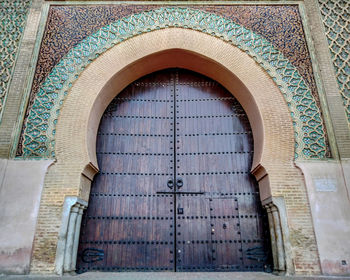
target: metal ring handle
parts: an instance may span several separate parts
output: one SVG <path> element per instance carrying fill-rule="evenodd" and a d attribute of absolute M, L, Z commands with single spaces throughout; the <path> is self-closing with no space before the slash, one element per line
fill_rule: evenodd
<path fill-rule="evenodd" d="M 176 184 L 177 188 L 181 188 L 183 185 L 183 179 L 182 178 L 178 178 L 176 182 Z"/>
<path fill-rule="evenodd" d="M 171 190 L 173 188 L 174 184 L 174 182 L 172 178 L 170 178 L 169 180 L 168 178 L 167 185 Z"/>

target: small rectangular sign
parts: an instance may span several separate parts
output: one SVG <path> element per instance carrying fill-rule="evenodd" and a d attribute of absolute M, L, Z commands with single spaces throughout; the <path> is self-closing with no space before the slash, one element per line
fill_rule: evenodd
<path fill-rule="evenodd" d="M 323 178 L 321 179 L 314 179 L 314 183 L 315 185 L 316 191 L 321 192 L 334 192 L 337 190 L 336 185 L 336 179 L 332 178 Z"/>

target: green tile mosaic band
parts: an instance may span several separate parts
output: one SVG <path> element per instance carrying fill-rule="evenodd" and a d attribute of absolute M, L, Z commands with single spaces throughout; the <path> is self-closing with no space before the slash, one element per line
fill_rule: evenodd
<path fill-rule="evenodd" d="M 4 0 L 0 2 L 0 17 L 1 21 L 0 38 L 0 121 L 1 121 L 6 101 L 12 75 L 20 43 L 22 37 L 27 15 L 31 2 L 31 0 Z"/>
<path fill-rule="evenodd" d="M 349 60 L 350 52 L 350 1 L 346 0 L 319 0 L 320 10 L 323 17 L 323 21 L 326 29 L 326 33 L 335 70 L 337 80 L 341 95 L 342 95 L 343 102 L 349 125 L 350 125 L 350 58 Z"/>
<path fill-rule="evenodd" d="M 295 158 L 316 159 L 324 158 L 327 152 L 326 135 L 318 106 L 309 88 L 297 70 L 280 51 L 260 35 L 219 15 L 189 8 L 170 7 L 161 8 L 132 15 L 105 26 L 73 47 L 59 62 L 53 69 L 39 90 L 25 124 L 22 147 L 23 157 L 39 157 L 49 158 L 55 156 L 55 128 L 59 112 L 70 87 L 84 69 L 88 65 L 101 54 L 110 48 L 131 37 L 163 28 L 175 27 L 193 29 L 219 38 L 239 48 L 248 54 L 265 69 L 279 87 L 289 107 L 293 121 L 295 132 Z"/>

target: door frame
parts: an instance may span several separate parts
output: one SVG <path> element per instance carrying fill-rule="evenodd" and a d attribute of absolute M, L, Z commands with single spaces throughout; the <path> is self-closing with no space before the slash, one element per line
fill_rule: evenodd
<path fill-rule="evenodd" d="M 48 171 L 45 181 L 45 188 L 51 188 L 58 185 L 67 191 L 62 193 L 62 202 L 68 193 L 87 201 L 90 193 L 91 182 L 98 169 L 95 146 L 97 131 L 101 116 L 110 102 L 122 89 L 135 80 L 149 73 L 167 68 L 179 67 L 197 72 L 217 81 L 236 97 L 246 112 L 252 129 L 254 141 L 254 154 L 252 170 L 259 184 L 261 202 L 268 210 L 275 272 L 294 274 L 293 254 L 289 235 L 289 225 L 299 223 L 298 217 L 287 214 L 293 212 L 293 198 L 301 196 L 305 203 L 306 219 L 310 220 L 308 232 L 314 237 L 310 209 L 307 202 L 307 196 L 302 173 L 294 166 L 294 147 L 295 139 L 292 119 L 287 105 L 280 90 L 266 71 L 247 54 L 236 47 L 218 38 L 192 30 L 179 28 L 168 28 L 143 34 L 129 39 L 113 47 L 101 55 L 85 69 L 70 89 L 60 113 L 56 129 L 56 162 Z M 293 251 L 301 251 L 303 246 L 295 243 Z M 295 193 L 285 195 L 290 186 L 294 187 Z M 56 272 L 63 271 L 56 263 Z M 311 243 L 316 244 L 316 239 L 311 237 Z M 279 130 L 275 128 L 283 128 L 283 134 Z M 56 223 L 61 223 L 59 216 Z M 297 261 L 303 263 L 302 257 Z"/>
<path fill-rule="evenodd" d="M 166 159 L 161 156 L 163 164 L 171 166 L 170 169 L 164 170 L 159 166 L 154 168 L 161 168 L 160 170 L 144 170 L 142 172 L 162 173 L 162 172 L 170 173 L 166 177 L 162 177 L 163 184 L 157 185 L 156 188 L 150 186 L 152 190 L 151 193 L 156 194 L 157 199 L 153 197 L 149 202 L 154 205 L 152 201 L 160 201 L 155 203 L 166 203 L 155 211 L 161 216 L 168 214 L 169 204 L 163 198 L 159 199 L 161 195 L 170 196 L 169 200 L 172 201 L 170 208 L 173 213 L 172 221 L 164 221 L 164 224 L 174 223 L 170 226 L 170 236 L 163 236 L 162 240 L 173 241 L 173 248 L 170 248 L 173 260 L 162 264 L 163 267 L 159 269 L 158 265 L 150 264 L 154 262 L 148 259 L 141 253 L 140 256 L 143 261 L 142 264 L 135 265 L 133 258 L 120 255 L 123 249 L 117 245 L 117 247 L 103 246 L 100 242 L 99 245 L 92 245 L 91 240 L 103 240 L 108 226 L 102 220 L 96 221 L 97 224 L 89 218 L 83 223 L 82 230 L 83 233 L 80 238 L 79 248 L 80 247 L 78 256 L 84 253 L 84 251 L 95 250 L 101 250 L 105 252 L 105 258 L 98 259 L 98 261 L 105 260 L 105 262 L 97 262 L 92 266 L 81 257 L 77 260 L 77 270 L 80 273 L 98 269 L 102 271 L 123 271 L 123 266 L 115 262 L 115 259 L 112 260 L 108 257 L 110 254 L 121 257 L 124 260 L 121 262 L 130 264 L 130 267 L 126 271 L 137 271 L 139 268 L 141 271 L 162 271 L 165 268 L 166 271 L 208 271 L 209 268 L 204 266 L 209 266 L 212 271 L 225 271 L 223 267 L 226 264 L 228 265 L 226 271 L 229 271 L 229 267 L 235 270 L 236 265 L 241 267 L 239 269 L 247 272 L 249 269 L 248 267 L 254 271 L 254 268 L 259 270 L 263 268 L 258 265 L 266 264 L 265 271 L 271 271 L 271 262 L 258 262 L 256 264 L 254 259 L 247 255 L 251 255 L 247 252 L 253 249 L 253 251 L 258 248 L 257 246 L 262 246 L 261 258 L 269 259 L 270 252 L 269 234 L 266 234 L 268 226 L 266 228 L 260 224 L 265 224 L 265 220 L 263 214 L 261 206 L 256 208 L 256 205 L 259 204 L 259 200 L 251 199 L 253 192 L 256 193 L 257 183 L 249 180 L 248 178 L 237 179 L 236 176 L 230 177 L 231 185 L 224 184 L 227 188 L 226 190 L 209 190 L 205 186 L 207 182 L 205 179 L 200 179 L 200 189 L 188 182 L 191 180 L 189 174 L 181 174 L 181 172 L 199 172 L 205 175 L 206 171 L 219 171 L 216 167 L 213 169 L 186 171 L 186 167 L 191 167 L 191 164 L 184 162 L 180 164 L 176 162 L 181 162 L 181 152 L 186 152 L 187 156 L 189 151 L 191 155 L 191 149 L 187 151 L 185 142 L 182 141 L 199 141 L 196 137 L 197 140 L 189 140 L 189 138 L 181 138 L 184 136 L 193 136 L 192 133 L 209 132 L 207 127 L 203 126 L 206 131 L 198 131 L 194 128 L 209 121 L 203 120 L 194 120 L 194 127 L 185 129 L 182 125 L 186 123 L 184 119 L 184 110 L 190 112 L 190 115 L 204 117 L 202 115 L 209 115 L 210 117 L 230 117 L 233 122 L 229 126 L 226 121 L 221 130 L 215 131 L 219 133 L 217 135 L 233 130 L 237 134 L 237 131 L 242 132 L 239 138 L 229 138 L 243 145 L 239 147 L 237 145 L 234 147 L 229 145 L 224 150 L 232 153 L 233 150 L 238 151 L 239 155 L 233 157 L 230 167 L 226 165 L 225 160 L 228 160 L 227 156 L 224 161 L 224 157 L 220 160 L 225 163 L 219 168 L 222 171 L 250 171 L 252 156 L 253 142 L 252 142 L 251 129 L 249 124 L 247 124 L 247 116 L 238 102 L 234 98 L 228 98 L 233 96 L 225 89 L 222 86 L 209 78 L 181 68 L 170 68 L 140 78 L 142 78 L 128 85 L 129 86 L 116 96 L 108 106 L 104 113 L 99 126 L 97 139 L 97 157 L 100 164 L 103 180 L 96 180 L 96 176 L 92 183 L 91 196 L 89 197 L 89 207 L 93 207 L 90 209 L 88 207 L 86 215 L 88 217 L 100 216 L 96 218 L 109 216 L 112 215 L 109 210 L 108 204 L 112 207 L 112 204 L 120 199 L 120 204 L 126 201 L 123 194 L 119 199 L 119 194 L 127 193 L 134 194 L 136 197 L 145 194 L 142 188 L 132 188 L 132 191 L 129 189 L 130 185 L 122 187 L 123 190 L 105 189 L 111 182 L 111 171 L 114 175 L 122 175 L 123 172 L 141 172 L 141 171 L 129 170 L 127 162 L 133 161 L 128 157 L 123 156 L 116 158 L 110 155 L 111 149 L 114 146 L 112 142 L 108 140 L 112 131 L 114 135 L 125 132 L 123 130 L 118 132 L 116 122 L 125 128 L 125 124 L 128 124 L 129 129 L 127 137 L 135 133 L 135 136 L 146 136 L 139 133 L 146 133 L 139 130 L 141 127 L 134 129 L 130 127 L 128 120 L 119 118 L 125 118 L 125 116 L 134 115 L 137 113 L 133 110 L 133 106 L 140 109 L 140 112 L 147 117 L 141 116 L 141 119 L 148 118 L 150 111 L 143 111 L 148 109 L 151 103 L 147 102 L 151 99 L 154 101 L 154 95 L 162 99 L 159 104 L 152 102 L 156 106 L 151 107 L 156 110 L 153 113 L 157 114 L 157 119 L 162 119 L 164 126 L 159 127 L 160 131 L 152 131 L 152 133 L 168 134 L 163 136 L 170 136 L 170 143 L 179 143 L 176 140 L 180 140 L 182 144 L 171 144 L 169 157 L 171 153 L 171 160 L 167 156 Z M 221 245 L 214 241 L 214 243 L 211 243 L 212 238 L 217 240 L 226 240 L 224 242 L 236 243 L 238 241 L 238 244 L 229 244 L 236 257 L 232 260 L 232 255 L 229 262 L 226 263 L 222 259 L 227 252 L 224 250 L 211 250 Z M 132 151 L 134 152 L 145 152 L 144 147 L 139 147 L 139 149 L 134 145 L 136 143 L 130 137 L 117 152 Z M 215 103 L 219 110 L 211 111 L 211 106 L 204 102 L 206 105 L 199 101 L 203 101 L 200 96 L 195 92 L 202 91 L 206 98 L 210 97 L 223 102 Z M 138 216 L 145 215 L 145 213 L 127 211 L 128 215 L 123 212 L 123 208 L 114 209 L 113 214 L 117 216 Z M 198 255 L 205 256 L 200 263 L 195 255 L 193 263 L 185 252 L 200 249 L 202 253 Z M 206 240 L 209 245 L 206 245 L 207 251 L 203 252 L 203 245 L 198 245 L 198 240 L 197 241 L 198 248 L 195 247 L 196 245 L 187 244 L 188 240 L 194 240 L 194 239 Z M 169 188 L 166 187 L 166 180 L 170 178 L 175 182 L 184 176 L 184 186 L 178 188 L 177 183 L 172 184 L 175 185 Z M 212 147 L 214 153 L 221 152 L 222 138 L 202 139 L 203 141 L 220 141 L 221 144 L 218 146 L 218 142 Z M 121 170 L 121 166 L 117 170 L 113 168 L 113 163 L 110 160 L 119 159 L 126 164 Z M 129 244 L 129 241 L 139 241 L 138 236 L 130 233 L 130 236 L 123 238 L 123 245 L 125 241 Z M 242 214 L 252 214 L 258 217 L 253 223 L 246 219 L 242 219 Z M 118 197 L 110 198 L 108 200 L 101 200 L 102 193 L 109 193 L 109 196 L 118 194 Z M 151 150 L 146 149 L 153 156 L 155 151 L 152 151 L 152 148 L 158 147 L 157 144 L 148 143 L 146 146 L 151 148 Z M 240 161 L 241 158 L 244 162 L 249 161 L 248 165 L 238 167 L 233 162 Z M 107 208 L 100 210 L 97 209 L 100 202 L 106 201 Z M 155 128 L 153 120 L 148 120 L 144 123 L 146 126 Z M 224 210 L 227 213 L 224 209 L 230 209 L 230 215 L 235 215 L 231 217 L 226 216 L 220 212 Z M 250 239 L 259 239 L 259 242 L 265 240 L 258 244 L 245 244 L 252 241 Z M 153 241 L 152 236 L 146 235 L 141 239 L 147 241 Z M 200 111 L 194 110 L 199 106 L 206 106 L 208 110 Z M 192 146 L 192 152 L 202 154 L 203 151 Z M 99 228 L 98 232 L 104 232 L 102 236 L 96 236 L 95 226 Z M 196 228 L 201 237 L 194 235 L 193 228 Z M 221 233 L 222 223 L 224 223 L 224 229 L 226 229 L 226 223 L 229 225 L 225 231 Z M 163 248 L 169 247 L 155 246 L 156 249 L 165 252 Z M 151 163 L 149 157 L 143 163 L 147 165 Z M 249 194 L 248 203 L 244 197 L 239 196 Z M 178 206 L 183 209 L 183 213 L 177 213 Z M 219 123 L 209 125 L 213 130 Z M 163 149 L 161 149 L 163 154 L 164 148 L 169 147 L 162 142 Z M 192 217 L 190 224 L 194 226 L 189 228 L 188 219 Z M 180 171 L 180 167 L 176 165 L 184 165 L 185 167 Z M 186 220 L 181 220 L 182 215 L 187 216 Z M 216 214 L 219 219 L 223 218 L 226 221 L 216 220 Z M 114 235 L 112 239 L 121 241 Z M 197 217 L 194 219 L 194 216 L 200 215 L 200 221 Z M 171 119 L 170 121 L 163 122 L 164 119 Z M 195 102 L 182 102 L 180 101 L 197 101 Z M 221 201 L 221 203 L 215 204 L 215 201 Z M 229 194 L 225 192 L 230 192 L 230 188 L 233 193 Z M 244 224 L 243 228 L 240 228 L 240 224 Z M 190 197 L 184 195 L 191 193 Z M 244 190 L 239 185 L 244 185 Z M 231 189 L 234 184 L 236 189 Z M 164 257 L 157 260 L 163 261 Z M 169 94 L 167 98 L 163 94 Z M 195 158 L 191 157 L 191 163 Z M 220 179 L 214 176 L 214 180 Z M 207 223 L 203 223 L 203 217 Z M 202 270 L 194 266 L 200 266 Z M 114 226 L 115 231 L 119 228 Z M 165 104 L 163 98 L 167 99 Z M 243 151 L 244 159 L 241 157 Z M 129 100 L 138 101 L 135 103 Z M 163 227 L 164 232 L 168 231 Z M 146 139 L 143 137 L 136 139 Z M 202 210 L 198 212 L 198 207 Z M 162 93 L 161 95 L 158 91 L 160 90 Z M 186 149 L 181 151 L 177 149 Z M 152 176 L 157 174 L 148 174 Z M 217 192 L 220 192 L 219 198 Z M 213 235 L 215 230 L 215 239 Z M 112 237 L 109 235 L 109 241 Z M 144 92 L 146 96 L 142 96 Z M 175 110 L 170 108 L 178 108 Z M 171 125 L 168 127 L 166 123 Z M 155 142 L 157 139 L 153 137 Z M 235 240 L 227 240 L 227 239 L 235 239 Z M 204 192 L 203 186 L 206 189 Z M 212 166 L 210 163 L 208 167 Z M 142 175 L 137 173 L 135 175 Z M 188 236 L 186 238 L 182 235 Z M 251 242 L 258 242 L 258 240 Z M 139 101 L 143 104 L 140 105 Z M 202 143 L 205 146 L 205 142 Z"/>

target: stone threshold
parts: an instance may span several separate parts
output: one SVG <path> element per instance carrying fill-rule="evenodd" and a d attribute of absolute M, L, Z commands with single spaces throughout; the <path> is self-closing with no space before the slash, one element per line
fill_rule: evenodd
<path fill-rule="evenodd" d="M 338 279 L 336 280 L 346 279 L 350 280 L 350 276 L 277 276 L 273 274 L 258 272 L 176 272 L 178 273 L 170 272 L 114 272 L 89 272 L 77 275 L 63 275 L 65 276 L 49 275 L 0 275 L 0 280 L 10 279 L 17 280 L 23 279 L 36 280 L 68 279 L 75 280 L 87 280 L 92 279 L 107 280 L 111 279 L 126 280 L 244 280 L 315 280 Z"/>

